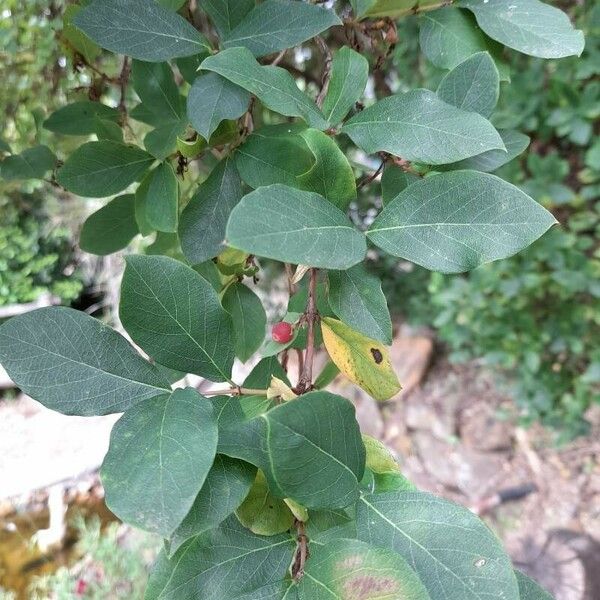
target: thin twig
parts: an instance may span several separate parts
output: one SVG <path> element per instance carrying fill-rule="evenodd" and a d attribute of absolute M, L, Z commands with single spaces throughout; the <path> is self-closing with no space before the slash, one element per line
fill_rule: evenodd
<path fill-rule="evenodd" d="M 270 64 L 272 65 L 270 66 L 275 66 L 279 65 L 279 64 L 284 57 L 287 51 L 287 49 L 283 49 L 275 58 Z"/>
<path fill-rule="evenodd" d="M 238 387 L 231 387 L 231 388 L 216 390 L 202 391 L 202 395 L 207 396 L 229 395 L 238 396 L 266 396 L 268 390 L 264 389 L 258 389 Z"/>
<path fill-rule="evenodd" d="M 120 98 L 118 108 L 122 115 L 124 121 L 127 115 L 126 100 L 126 94 L 129 78 L 131 71 L 131 66 L 128 57 L 124 57 L 123 64 L 119 78 L 120 94 Z"/>
<path fill-rule="evenodd" d="M 328 46 L 321 36 L 316 36 L 315 39 L 324 57 L 325 63 L 322 80 L 321 89 L 317 97 L 316 102 L 317 106 L 321 108 L 328 90 L 331 77 L 332 55 Z"/>
<path fill-rule="evenodd" d="M 308 293 L 307 306 L 305 316 L 307 324 L 307 344 L 303 371 L 295 391 L 299 394 L 304 393 L 312 388 L 312 376 L 315 345 L 315 325 L 318 318 L 316 303 L 318 272 L 317 268 L 311 268 Z"/>
<path fill-rule="evenodd" d="M 371 183 L 379 176 L 383 169 L 386 161 L 382 161 L 378 168 L 373 174 L 366 177 L 359 182 L 356 189 L 360 189 L 367 185 Z"/>
<path fill-rule="evenodd" d="M 297 532 L 297 548 L 296 553 L 292 567 L 292 576 L 295 581 L 300 580 L 304 574 L 305 563 L 309 555 L 308 548 L 308 539 L 306 535 L 304 522 L 297 520 L 295 521 Z"/>

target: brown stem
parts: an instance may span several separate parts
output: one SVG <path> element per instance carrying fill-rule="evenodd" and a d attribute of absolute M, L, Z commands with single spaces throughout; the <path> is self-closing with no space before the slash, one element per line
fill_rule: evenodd
<path fill-rule="evenodd" d="M 308 293 L 307 308 L 305 314 L 307 325 L 307 344 L 302 374 L 295 392 L 301 394 L 310 390 L 312 386 L 312 376 L 315 345 L 315 325 L 318 318 L 318 314 L 316 304 L 318 269 L 311 267 Z"/>
<path fill-rule="evenodd" d="M 322 81 L 321 89 L 317 97 L 316 102 L 317 106 L 321 108 L 328 90 L 331 77 L 332 55 L 328 46 L 321 36 L 316 36 L 315 39 L 324 57 L 325 63 Z"/>
<path fill-rule="evenodd" d="M 126 95 L 127 87 L 131 71 L 131 66 L 128 57 L 124 57 L 122 68 L 119 77 L 120 94 L 120 98 L 118 108 L 122 115 L 124 120 L 125 120 L 127 114 L 126 103 Z"/>
<path fill-rule="evenodd" d="M 372 174 L 366 177 L 359 182 L 356 189 L 360 189 L 367 185 L 373 182 L 379 175 L 382 171 L 386 162 L 382 160 L 381 164 L 376 171 Z"/>
<path fill-rule="evenodd" d="M 238 387 L 226 388 L 228 389 L 214 390 L 204 391 L 201 393 L 205 396 L 229 395 L 240 396 L 242 395 L 247 396 L 267 396 L 267 389 L 258 389 Z"/>
<path fill-rule="evenodd" d="M 292 567 L 292 575 L 294 580 L 297 581 L 301 579 L 304 574 L 305 563 L 309 555 L 308 546 L 308 539 L 306 535 L 304 522 L 296 520 L 297 538 L 297 548 L 296 553 Z"/>

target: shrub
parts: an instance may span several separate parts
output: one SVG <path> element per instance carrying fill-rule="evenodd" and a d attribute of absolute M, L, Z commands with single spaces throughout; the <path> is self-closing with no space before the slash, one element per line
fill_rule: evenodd
<path fill-rule="evenodd" d="M 78 66 L 92 70 L 114 91 L 99 101 L 93 82 L 88 100 L 73 102 L 50 114 L 44 128 L 83 141 L 60 165 L 50 148 L 41 145 L 4 158 L 0 172 L 5 179 L 46 178 L 82 197 L 113 197 L 83 224 L 79 245 L 98 256 L 124 249 L 135 236 L 156 236 L 149 253 L 128 256 L 121 286 L 120 321 L 143 356 L 119 333 L 88 315 L 63 307 L 42 309 L 12 319 L 0 327 L 0 361 L 19 387 L 53 410 L 84 416 L 124 412 L 115 426 L 101 472 L 108 507 L 123 520 L 165 539 L 144 596 L 149 600 L 218 598 L 222 600 L 409 597 L 415 600 L 462 600 L 466 598 L 543 599 L 546 592 L 514 569 L 495 535 L 469 510 L 414 489 L 382 443 L 361 435 L 351 402 L 325 390 L 333 368 L 313 374 L 314 353 L 323 345 L 338 370 L 380 402 L 394 397 L 401 388 L 390 362 L 391 320 L 380 280 L 365 270 L 368 243 L 393 256 L 442 273 L 460 273 L 515 254 L 543 235 L 555 222 L 554 217 L 525 193 L 488 172 L 524 150 L 527 139 L 517 131 L 497 131 L 490 121 L 506 69 L 497 44 L 545 58 L 581 55 L 585 39 L 562 12 L 535 0 L 462 1 L 449 8 L 430 0 L 356 0 L 338 5 L 286 0 L 224 0 L 187 4 L 179 0 L 95 0 L 67 19 L 68 30 L 79 42 Z M 422 51 L 448 71 L 436 92 L 422 89 L 391 95 L 385 65 L 397 41 L 396 19 L 420 17 Z M 266 339 L 266 311 L 253 289 L 263 262 L 272 261 L 288 274 L 289 296 L 285 343 Z M 361 212 L 356 189 L 369 187 L 383 167 L 383 200 L 366 209 L 371 219 L 365 232 L 347 217 Z M 118 73 L 104 73 L 102 60 L 83 55 L 101 48 L 125 55 Z M 187 372 L 224 386 L 201 394 L 194 388 L 171 388 Z M 243 383 L 233 379 L 234 358 L 247 361 L 260 350 L 260 360 Z M 299 351 L 300 374 L 292 383 L 286 369 L 290 350 Z M 364 167 L 358 185 L 349 156 L 365 163 L 376 157 L 375 173 Z M 298 47 L 292 55 L 311 58 L 298 65 L 287 50 Z M 370 80 L 376 96 L 365 93 Z"/>

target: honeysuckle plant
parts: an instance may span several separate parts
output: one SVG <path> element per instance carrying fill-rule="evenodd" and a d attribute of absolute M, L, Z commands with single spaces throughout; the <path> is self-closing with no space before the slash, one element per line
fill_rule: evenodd
<path fill-rule="evenodd" d="M 82 143 L 59 162 L 50 147 L 38 146 L 13 155 L 6 145 L 0 173 L 7 180 L 44 178 L 81 198 L 112 198 L 84 222 L 79 242 L 82 250 L 102 256 L 125 249 L 136 236 L 157 236 L 143 254 L 128 253 L 121 286 L 120 321 L 135 347 L 122 335 L 92 316 L 64 307 L 43 308 L 12 319 L 0 326 L 0 361 L 20 388 L 52 410 L 82 416 L 120 413 L 101 472 L 108 506 L 121 520 L 165 538 L 146 591 L 147 600 L 385 599 L 424 600 L 540 600 L 550 595 L 516 570 L 493 532 L 467 509 L 414 488 L 383 444 L 361 434 L 351 402 L 325 390 L 339 371 L 379 402 L 395 397 L 401 389 L 389 359 L 393 327 L 379 280 L 364 267 L 369 246 L 436 271 L 456 274 L 517 253 L 555 224 L 555 218 L 527 194 L 491 173 L 526 149 L 529 139 L 517 131 L 495 129 L 492 116 L 502 86 L 511 78 L 503 57 L 512 50 L 547 59 L 581 54 L 585 40 L 561 11 L 537 0 L 355 0 L 349 2 L 285 0 L 97 0 L 69 6 L 61 36 L 77 69 L 90 72 L 89 97 L 68 104 L 47 117 L 44 127 L 58 136 L 78 136 Z M 389 60 L 398 41 L 396 21 L 407 18 L 419 20 L 421 52 L 446 72 L 437 90 L 418 89 L 394 93 Z M 265 264 L 280 265 L 291 293 L 285 316 L 268 332 L 265 309 L 253 288 Z M 371 209 L 376 213 L 367 231 L 360 230 L 348 217 L 360 190 L 380 184 L 382 192 Z M 174 385 L 189 373 L 220 385 L 211 393 Z M 257 365 L 243 382 L 232 378 L 235 359 Z M 314 356 L 322 345 L 331 359 L 320 374 L 313 370 Z M 111 53 L 124 56 L 116 76 L 102 71 Z M 299 373 L 286 370 L 289 352 L 299 355 Z"/>

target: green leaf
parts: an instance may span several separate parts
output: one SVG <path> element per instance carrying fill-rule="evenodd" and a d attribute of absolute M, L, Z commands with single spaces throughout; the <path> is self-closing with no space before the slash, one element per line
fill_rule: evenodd
<path fill-rule="evenodd" d="M 480 519 L 467 509 L 450 502 L 422 492 L 393 492 L 373 495 L 363 495 L 358 502 L 357 513 L 358 538 L 375 546 L 395 551 L 402 556 L 417 573 L 432 598 L 446 598 L 450 600 L 478 600 L 484 597 L 492 599 L 517 599 L 519 595 L 516 580 L 510 561 L 497 538 Z"/>
<path fill-rule="evenodd" d="M 175 390 L 172 394 L 159 396 L 129 409 L 114 426 L 108 451 L 101 469 L 101 478 L 106 494 L 106 502 L 111 511 L 123 521 L 140 528 L 167 537 L 172 534 L 188 513 L 203 485 L 215 457 L 217 442 L 217 424 L 210 401 L 191 388 Z"/>
<path fill-rule="evenodd" d="M 325 346 L 330 357 L 343 374 L 377 400 L 382 401 L 388 400 L 399 392 L 401 387 L 390 361 L 388 349 L 381 343 L 357 332 L 341 321 L 325 316 L 321 321 L 321 329 Z"/>
<path fill-rule="evenodd" d="M 5 139 L 0 138 L 0 153 L 4 153 L 11 154 L 12 152 L 10 145 L 4 140 Z"/>
<path fill-rule="evenodd" d="M 135 216 L 140 234 L 145 237 L 156 231 L 149 223 L 146 216 L 146 204 L 149 185 L 152 177 L 152 173 L 149 173 L 140 183 L 135 192 Z"/>
<path fill-rule="evenodd" d="M 585 43 L 583 31 L 574 29 L 567 15 L 559 9 L 537 0 L 496 0 L 487 3 L 476 0 L 461 0 L 458 5 L 469 9 L 475 14 L 478 24 L 488 36 L 509 47 L 529 55 L 544 58 L 559 58 L 576 55 L 580 56 L 583 51 Z"/>
<path fill-rule="evenodd" d="M 12 318 L 0 327 L 0 361 L 13 381 L 26 393 L 50 409 L 69 415 L 91 416 L 122 412 L 138 403 L 163 393 L 171 388 L 155 368 L 143 359 L 121 335 L 99 321 L 83 313 L 64 307 L 50 307 L 40 309 Z"/>
<path fill-rule="evenodd" d="M 208 73 L 197 78 L 189 92 L 187 100 L 187 112 L 190 122 L 196 131 L 207 141 L 224 119 L 236 119 L 242 116 L 248 108 L 250 97 L 248 91 L 234 84 L 216 73 Z"/>
<path fill-rule="evenodd" d="M 258 389 L 267 389 L 273 376 L 283 381 L 290 386 L 290 382 L 285 371 L 276 357 L 263 358 L 253 369 L 243 383 L 243 387 Z"/>
<path fill-rule="evenodd" d="M 385 168 L 381 179 L 382 195 L 382 203 L 385 205 L 395 198 L 396 196 L 410 185 L 420 180 L 418 175 L 405 171 L 400 167 L 393 164 L 388 164 Z M 504 154 L 504 152 L 499 150 L 494 152 L 500 152 Z"/>
<path fill-rule="evenodd" d="M 299 134 L 306 129 L 303 123 L 291 123 L 265 126 L 252 133 L 236 151 L 236 165 L 241 176 L 245 183 L 254 189 L 278 183 L 294 187 L 300 187 L 298 180 L 300 176 L 307 172 L 313 167 L 315 159 L 306 142 Z"/>
<path fill-rule="evenodd" d="M 342 121 L 354 105 L 363 95 L 368 79 L 369 65 L 367 59 L 357 52 L 345 46 L 334 55 L 331 70 L 331 77 L 327 93 L 324 100 L 322 110 L 325 117 L 333 126 Z"/>
<path fill-rule="evenodd" d="M 463 160 L 458 162 L 442 166 L 440 170 L 469 169 L 485 172 L 492 172 L 511 161 L 522 153 L 529 145 L 530 139 L 527 135 L 515 130 L 498 130 L 506 148 L 506 152 L 502 150 L 491 150 L 481 154 Z"/>
<path fill-rule="evenodd" d="M 218 255 L 224 248 L 225 233 L 227 222 L 232 211 L 242 197 L 242 191 L 241 182 L 235 166 L 233 160 L 227 159 L 219 163 L 213 170 L 206 181 L 198 187 L 196 192 L 182 213 L 180 221 L 179 234 L 183 252 L 189 262 L 193 264 L 201 263 Z"/>
<path fill-rule="evenodd" d="M 460 64 L 447 74 L 441 82 L 437 90 L 437 95 L 445 102 L 467 111 L 476 112 L 487 118 L 491 115 L 498 101 L 499 95 L 499 75 L 498 70 L 489 53 L 481 52 L 473 55 Z"/>
<path fill-rule="evenodd" d="M 155 0 L 161 5 L 171 10 L 176 11 L 180 9 L 186 2 L 186 0 Z"/>
<path fill-rule="evenodd" d="M 442 101 L 431 91 L 420 89 L 400 95 L 394 95 L 383 99 L 355 116 L 347 122 L 342 131 L 348 134 L 355 144 L 369 154 L 383 150 L 411 161 L 416 161 L 434 165 L 454 162 L 493 149 L 504 149 L 502 139 L 489 121 L 478 114 L 464 111 Z"/>
<path fill-rule="evenodd" d="M 128 256 L 121 291 L 120 317 L 124 327 L 136 343 L 159 363 L 171 368 L 199 375 L 213 381 L 226 381 L 230 379 L 234 353 L 230 318 L 220 305 L 217 294 L 209 283 L 191 268 L 171 258 L 156 256 Z"/>
<path fill-rule="evenodd" d="M 120 116 L 118 110 L 98 102 L 84 101 L 79 101 L 62 107 L 53 113 L 44 121 L 43 126 L 48 130 L 65 135 L 88 135 L 96 132 L 97 118 L 118 123 Z"/>
<path fill-rule="evenodd" d="M 104 256 L 119 251 L 126 247 L 139 232 L 135 216 L 135 195 L 131 194 L 117 197 L 87 218 L 82 228 L 79 243 L 82 250 L 97 255 Z"/>
<path fill-rule="evenodd" d="M 179 93 L 171 68 L 168 63 L 150 63 L 134 59 L 132 66 L 132 78 L 133 86 L 142 103 L 163 122 L 178 121 L 185 115 L 185 101 Z"/>
<path fill-rule="evenodd" d="M 356 535 L 355 506 L 343 509 L 310 511 L 310 518 L 306 525 L 306 532 L 310 542 L 322 545 L 330 541 L 337 541 L 341 538 L 351 539 L 355 539 Z"/>
<path fill-rule="evenodd" d="M 533 580 L 519 571 L 515 570 L 519 588 L 520 600 L 553 600 L 553 597 Z"/>
<path fill-rule="evenodd" d="M 210 49 L 208 42 L 196 29 L 181 16 L 161 6 L 153 0 L 97 0 L 85 7 L 74 17 L 73 23 L 102 48 L 137 59 L 152 62 L 160 62 L 179 57 L 193 55 Z"/>
<path fill-rule="evenodd" d="M 48 172 L 54 168 L 57 160 L 53 152 L 46 145 L 38 145 L 31 148 L 25 149 L 22 153 L 8 156 L 0 162 L 0 175 L 4 180 L 8 181 L 28 179 L 43 179 Z"/>
<path fill-rule="evenodd" d="M 245 17 L 255 6 L 255 0 L 203 0 L 202 7 L 208 14 L 218 32 L 220 37 L 225 37 L 238 25 L 242 22 Z"/>
<path fill-rule="evenodd" d="M 487 38 L 477 26 L 475 20 L 468 12 L 451 7 L 447 7 L 435 11 L 424 13 L 419 20 L 420 30 L 419 41 L 422 51 L 433 64 L 443 69 L 453 69 L 472 55 L 479 52 L 487 51 L 491 53 L 497 65 L 502 80 L 508 80 L 508 67 L 501 61 L 501 47 Z"/>
<path fill-rule="evenodd" d="M 327 10 L 322 7 L 295 1 L 281 0 L 265 0 L 244 17 L 240 24 L 227 35 L 223 42 L 224 49 L 243 46 L 249 49 L 253 55 L 259 57 L 301 44 L 332 26 L 341 24 L 340 20 L 333 11 Z"/>
<path fill-rule="evenodd" d="M 285 262 L 335 269 L 346 269 L 362 261 L 366 253 L 366 245 L 364 235 L 354 228 L 344 213 L 317 194 L 301 191 L 282 185 L 273 185 L 258 189 L 245 196 L 233 210 L 227 228 L 226 237 L 229 245 L 257 255 Z"/>
<path fill-rule="evenodd" d="M 265 338 L 267 317 L 261 301 L 255 293 L 242 283 L 234 282 L 227 289 L 222 299 L 223 308 L 230 314 L 235 325 L 234 334 L 234 344 L 236 356 L 243 362 L 247 361 L 261 346 Z"/>
<path fill-rule="evenodd" d="M 332 541 L 324 545 L 312 545 L 309 559 L 306 564 L 305 572 L 299 584 L 299 593 L 301 598 L 326 600 L 350 600 L 360 598 L 366 600 L 390 600 L 395 598 L 405 600 L 430 600 L 429 594 L 421 581 L 403 557 L 391 551 L 375 547 L 358 540 L 343 539 Z"/>
<path fill-rule="evenodd" d="M 261 66 L 247 48 L 239 47 L 227 49 L 204 60 L 201 65 L 201 69 L 215 72 L 253 94 L 268 108 L 285 116 L 300 117 L 313 127 L 324 130 L 328 128 L 328 123 L 313 101 L 303 92 L 298 88 L 292 75 L 285 69 L 274 66 Z"/>
<path fill-rule="evenodd" d="M 217 455 L 202 488 L 198 494 L 188 514 L 172 535 L 168 543 L 169 556 L 173 555 L 188 539 L 215 528 L 238 508 L 249 492 L 255 478 L 256 468 L 247 463 L 221 455 Z"/>
<path fill-rule="evenodd" d="M 303 395 L 294 400 L 278 406 L 249 421 L 232 425 L 226 436 L 227 443 L 220 439 L 220 452 L 252 463 L 264 471 L 271 490 L 277 497 L 293 499 L 307 508 L 339 508 L 347 506 L 357 500 L 358 486 L 364 470 L 365 452 L 352 404 L 342 397 L 320 391 Z"/>
<path fill-rule="evenodd" d="M 119 123 L 97 117 L 94 120 L 94 132 L 96 135 L 98 140 L 109 140 L 123 143 L 124 141 L 123 131 Z"/>
<path fill-rule="evenodd" d="M 178 121 L 173 120 L 160 125 L 155 129 L 147 134 L 144 139 L 144 145 L 148 151 L 158 160 L 163 161 L 177 150 L 177 140 L 179 136 L 183 135 L 187 127 L 187 118 L 183 118 Z"/>
<path fill-rule="evenodd" d="M 285 587 L 284 582 L 295 546 L 295 540 L 288 535 L 265 537 L 253 534 L 243 527 L 235 517 L 230 517 L 215 530 L 190 539 L 169 561 L 164 552 L 159 555 L 148 583 L 144 600 L 197 600 L 201 598 L 212 598 L 220 600 L 270 600 L 283 599 Z M 281 588 L 281 596 L 273 595 L 272 590 Z"/>
<path fill-rule="evenodd" d="M 533 242 L 556 222 L 552 214 L 516 187 L 492 175 L 471 171 L 455 171 L 426 178 L 410 186 L 388 205 L 376 219 L 367 233 L 370 240 L 388 253 L 414 262 L 432 270 L 448 273 L 469 271 L 484 263 L 511 256 Z"/>
<path fill-rule="evenodd" d="M 79 5 L 70 4 L 65 7 L 63 15 L 63 29 L 61 33 L 61 39 L 67 47 L 79 53 L 89 64 L 93 64 L 96 59 L 101 53 L 101 49 L 87 36 L 72 23 L 74 17 L 81 9 Z"/>
<path fill-rule="evenodd" d="M 382 342 L 387 345 L 392 345 L 392 325 L 386 299 L 382 291 L 380 279 L 368 272 L 363 265 L 358 265 L 345 271 L 329 271 L 329 305 L 338 318 L 357 331 Z"/>
<path fill-rule="evenodd" d="M 236 511 L 236 515 L 244 527 L 258 535 L 272 536 L 288 531 L 294 525 L 294 516 L 283 499 L 276 498 L 270 491 L 264 473 L 259 470 L 248 495 Z"/>
<path fill-rule="evenodd" d="M 105 197 L 119 193 L 125 189 L 147 171 L 155 158 L 136 146 L 123 144 L 118 142 L 105 140 L 85 143 L 72 153 L 57 174 L 57 179 L 60 184 L 71 192 L 84 197 Z"/>
<path fill-rule="evenodd" d="M 314 166 L 308 171 L 297 178 L 297 182 L 301 189 L 314 192 L 319 194 L 344 211 L 352 200 L 356 199 L 357 194 L 354 173 L 345 155 L 333 139 L 324 133 L 315 129 L 308 129 L 300 134 L 313 154 L 315 161 Z"/>
<path fill-rule="evenodd" d="M 171 165 L 167 162 L 160 164 L 149 176 L 150 178 L 145 203 L 145 212 L 148 223 L 156 230 L 166 232 L 176 232 L 178 223 L 179 188 L 177 179 Z"/>
<path fill-rule="evenodd" d="M 192 56 L 176 58 L 175 62 L 179 70 L 185 81 L 192 86 L 198 76 L 198 70 L 203 60 L 210 55 L 210 52 L 205 51 L 201 53 Z"/>

